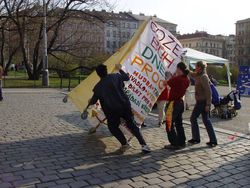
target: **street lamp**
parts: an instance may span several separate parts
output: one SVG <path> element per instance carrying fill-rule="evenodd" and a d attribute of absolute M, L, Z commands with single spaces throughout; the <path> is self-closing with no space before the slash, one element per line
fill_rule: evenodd
<path fill-rule="evenodd" d="M 43 15 L 44 19 L 43 30 L 44 48 L 43 61 L 43 67 L 42 84 L 43 86 L 48 87 L 49 85 L 49 79 L 48 62 L 47 45 L 47 31 L 46 27 L 47 23 L 46 16 L 47 9 L 45 0 L 43 0 Z"/>

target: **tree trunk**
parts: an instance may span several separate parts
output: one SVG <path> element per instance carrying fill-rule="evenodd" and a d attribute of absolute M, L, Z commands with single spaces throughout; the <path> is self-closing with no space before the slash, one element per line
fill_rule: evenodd
<path fill-rule="evenodd" d="M 30 75 L 28 73 L 28 79 L 31 80 L 39 80 L 40 76 L 40 72 L 36 72 Z"/>

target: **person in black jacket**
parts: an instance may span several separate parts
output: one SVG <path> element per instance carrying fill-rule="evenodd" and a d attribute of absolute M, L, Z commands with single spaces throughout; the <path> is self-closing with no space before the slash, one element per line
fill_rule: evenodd
<path fill-rule="evenodd" d="M 93 90 L 93 95 L 89 102 L 89 103 L 86 109 L 91 105 L 93 105 L 99 100 L 104 113 L 107 119 L 108 127 L 110 131 L 122 145 L 120 149 L 122 153 L 131 147 L 130 146 L 127 141 L 127 140 L 122 132 L 119 128 L 120 123 L 121 123 L 120 119 L 122 118 L 126 121 L 127 126 L 140 143 L 142 147 L 142 152 L 146 153 L 151 151 L 147 145 L 139 129 L 135 123 L 129 99 L 124 91 L 124 81 L 129 81 L 129 76 L 122 70 L 120 65 L 117 65 L 116 68 L 119 69 L 119 73 L 108 74 L 106 65 L 99 65 L 96 69 L 97 74 L 101 79 L 95 86 Z"/>

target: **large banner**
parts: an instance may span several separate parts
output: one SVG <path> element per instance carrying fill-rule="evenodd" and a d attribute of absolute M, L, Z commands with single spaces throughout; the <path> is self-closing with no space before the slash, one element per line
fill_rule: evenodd
<path fill-rule="evenodd" d="M 130 81 L 126 83 L 125 91 L 129 98 L 131 102 L 132 108 L 134 112 L 136 122 L 141 123 L 143 122 L 145 118 L 151 110 L 159 95 L 165 89 L 163 82 L 167 74 L 174 74 L 176 69 L 176 65 L 181 61 L 182 54 L 184 53 L 182 47 L 180 43 L 172 34 L 162 27 L 153 21 L 149 21 L 149 22 L 144 30 L 135 46 L 131 52 L 127 56 L 125 60 L 121 63 L 125 72 L 129 73 L 130 77 Z"/>
<path fill-rule="evenodd" d="M 151 110 L 159 95 L 164 89 L 163 81 L 164 81 L 167 74 L 172 74 L 176 71 L 176 66 L 181 60 L 182 55 L 184 52 L 180 42 L 168 31 L 153 21 L 149 20 L 143 24 L 135 34 L 133 38 L 115 54 L 104 63 L 108 68 L 109 72 L 114 72 L 114 68 L 115 64 L 121 64 L 124 71 L 129 73 L 130 79 L 125 85 L 125 91 L 129 98 L 130 99 L 136 122 L 140 125 Z M 88 78 L 84 80 L 81 84 L 71 91 L 68 95 L 81 112 L 86 107 L 88 99 L 91 97 L 93 87 L 99 80 L 96 73 L 92 73 Z"/>

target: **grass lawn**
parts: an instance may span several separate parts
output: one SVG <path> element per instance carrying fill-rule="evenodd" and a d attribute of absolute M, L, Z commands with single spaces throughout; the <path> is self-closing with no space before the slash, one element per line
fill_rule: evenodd
<path fill-rule="evenodd" d="M 39 88 L 43 87 L 42 84 L 42 79 L 36 80 L 28 80 L 28 78 L 27 74 L 23 71 L 10 71 L 8 74 L 8 76 L 4 78 L 3 83 L 4 88 Z M 58 76 L 57 74 L 52 74 L 54 73 L 50 74 L 49 82 L 50 88 L 60 88 L 61 84 L 61 80 Z M 84 75 L 80 75 L 82 76 L 77 76 L 73 78 L 71 78 L 70 88 L 72 88 L 76 87 L 79 83 L 79 78 L 81 82 L 83 80 L 88 76 Z M 69 79 L 67 78 L 63 78 L 62 81 L 62 88 L 68 88 L 69 84 Z"/>

